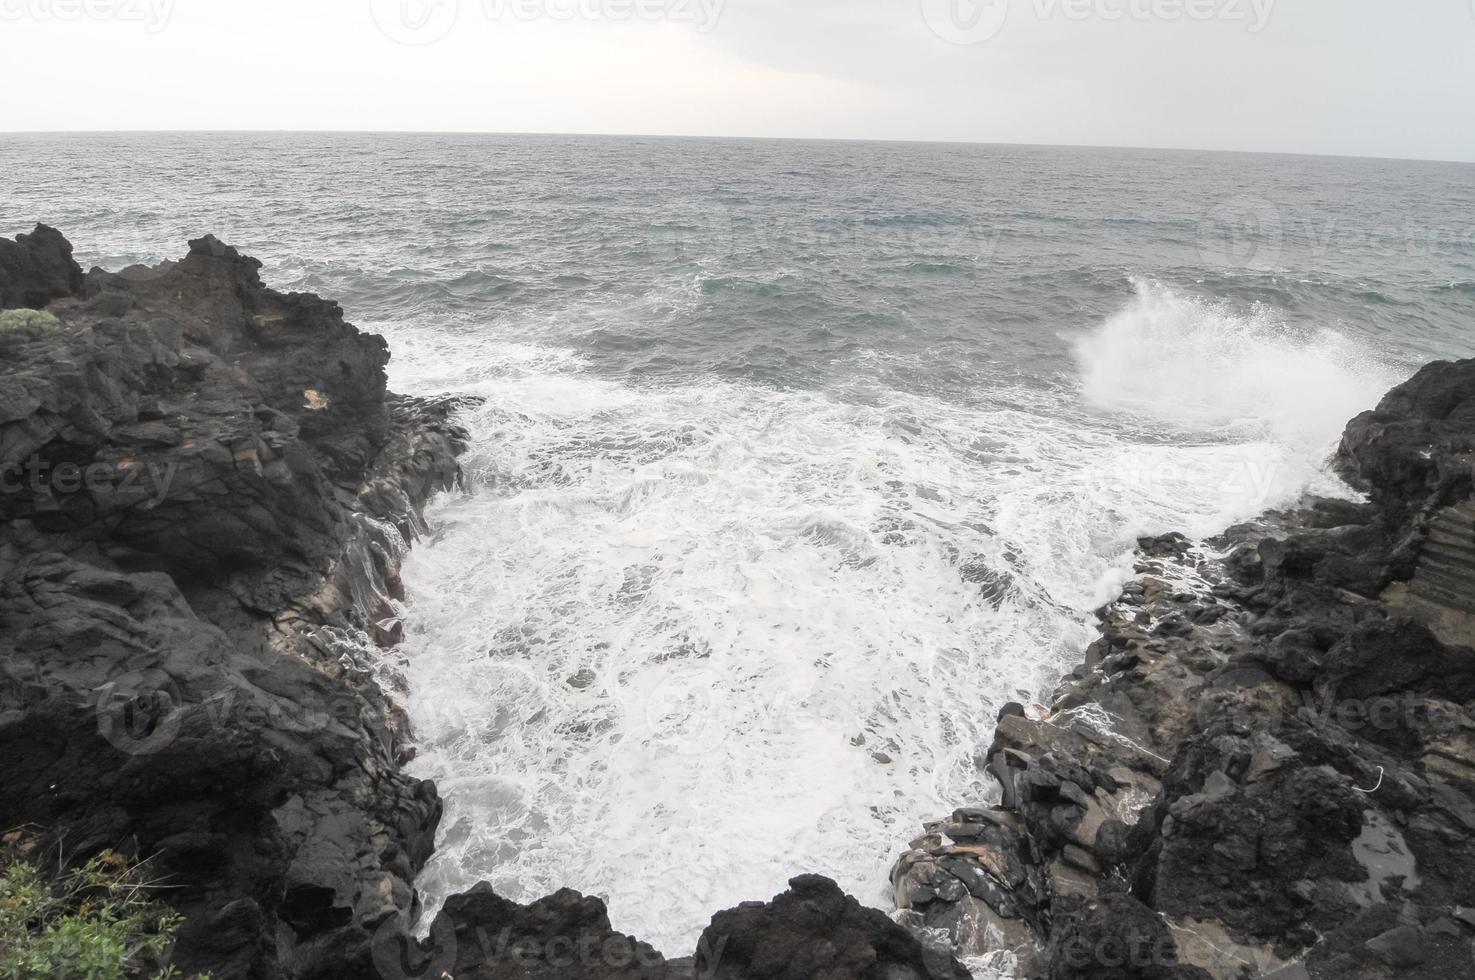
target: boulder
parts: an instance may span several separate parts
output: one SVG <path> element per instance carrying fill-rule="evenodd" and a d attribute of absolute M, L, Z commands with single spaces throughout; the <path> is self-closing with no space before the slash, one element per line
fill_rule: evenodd
<path fill-rule="evenodd" d="M 789 889 L 766 903 L 749 903 L 717 914 L 702 936 L 694 965 L 696 975 L 711 980 L 969 980 L 969 974 L 948 951 L 930 948 L 878 910 L 863 907 L 830 880 L 815 874 L 792 878 Z"/>

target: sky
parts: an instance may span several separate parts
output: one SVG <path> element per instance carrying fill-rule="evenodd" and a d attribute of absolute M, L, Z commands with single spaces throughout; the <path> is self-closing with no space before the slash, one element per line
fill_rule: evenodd
<path fill-rule="evenodd" d="M 376 130 L 657 134 L 925 140 L 1170 147 L 1475 161 L 1475 0 L 799 0 L 0 0 L 0 57 L 11 80 L 0 113 L 0 132 L 76 130 Z"/>

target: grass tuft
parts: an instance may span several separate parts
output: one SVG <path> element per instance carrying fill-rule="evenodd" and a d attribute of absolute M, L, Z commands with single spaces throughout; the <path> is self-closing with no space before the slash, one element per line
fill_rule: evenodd
<path fill-rule="evenodd" d="M 61 326 L 60 321 L 53 315 L 45 311 L 29 309 L 8 309 L 0 311 L 0 333 L 16 331 L 25 331 L 33 333 L 55 330 Z"/>
<path fill-rule="evenodd" d="M 105 851 L 80 867 L 50 875 L 28 859 L 20 832 L 4 837 L 5 853 L 0 858 L 0 980 L 174 980 L 181 976 L 168 962 L 174 936 L 184 919 L 152 896 L 162 886 L 146 877 L 146 862 L 132 862 L 113 851 Z"/>

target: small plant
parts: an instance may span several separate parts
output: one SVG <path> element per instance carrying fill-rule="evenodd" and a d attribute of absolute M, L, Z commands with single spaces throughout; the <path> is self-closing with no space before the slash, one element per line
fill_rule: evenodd
<path fill-rule="evenodd" d="M 79 868 L 51 876 L 24 857 L 16 857 L 15 834 L 6 837 L 8 855 L 0 860 L 0 980 L 163 980 L 180 976 L 166 961 L 182 917 L 151 897 L 159 885 L 146 877 L 144 863 L 133 862 L 112 851 L 103 852 Z"/>
<path fill-rule="evenodd" d="M 15 331 L 24 331 L 34 333 L 59 329 L 60 321 L 53 315 L 44 311 L 29 309 L 8 309 L 0 311 L 0 333 Z"/>

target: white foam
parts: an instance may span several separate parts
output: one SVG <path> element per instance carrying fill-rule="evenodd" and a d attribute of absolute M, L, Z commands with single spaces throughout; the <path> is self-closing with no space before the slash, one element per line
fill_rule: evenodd
<path fill-rule="evenodd" d="M 615 927 L 685 956 L 714 910 L 777 893 L 795 872 L 825 872 L 868 903 L 888 906 L 888 866 L 922 822 L 991 793 L 977 766 L 1000 703 L 1039 694 L 1092 638 L 1089 612 L 1121 584 L 1136 534 L 1182 528 L 1207 533 L 1281 501 L 1317 478 L 1330 415 L 1353 397 L 1335 359 L 1316 346 L 1282 343 L 1276 356 L 1211 354 L 1214 338 L 1267 343 L 1263 324 L 1144 285 L 1134 305 L 1080 343 L 1084 394 L 1112 416 L 1072 403 L 1071 389 L 1011 391 L 971 407 L 878 392 L 861 406 L 836 397 L 723 382 L 641 387 L 590 374 L 570 355 L 458 336 L 450 363 L 407 366 L 421 384 L 478 391 L 488 402 L 471 416 L 470 493 L 442 497 L 429 516 L 436 533 L 408 557 L 409 635 L 398 652 L 410 679 L 409 711 L 422 743 L 415 772 L 437 780 L 448 802 L 440 846 L 420 882 L 431 904 L 484 878 L 518 901 L 567 885 L 606 898 Z M 1273 366 L 1282 382 L 1315 378 L 1323 399 L 1276 395 L 1255 369 Z M 1131 363 L 1149 355 L 1156 384 L 1139 383 Z M 1185 372 L 1215 374 L 1192 385 Z"/>
<path fill-rule="evenodd" d="M 1244 310 L 1187 294 L 1150 280 L 1136 280 L 1134 301 L 1077 343 L 1085 393 L 1096 404 L 1145 416 L 1181 431 L 1267 439 L 1296 450 L 1316 450 L 1334 442 L 1350 417 L 1369 407 L 1396 379 L 1372 354 L 1329 326 L 1300 331 L 1292 329 L 1275 310 L 1260 304 Z"/>

